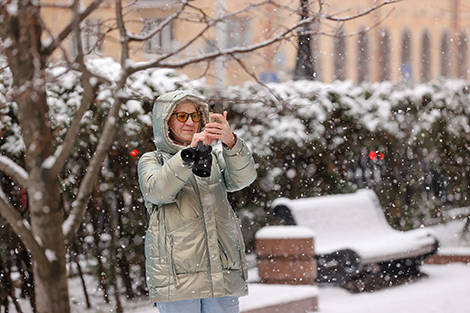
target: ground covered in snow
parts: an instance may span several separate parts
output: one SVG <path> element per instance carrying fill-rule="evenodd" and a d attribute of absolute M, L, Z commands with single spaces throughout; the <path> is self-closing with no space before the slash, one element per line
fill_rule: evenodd
<path fill-rule="evenodd" d="M 309 287 L 302 288 L 283 286 L 274 287 L 257 284 L 251 284 L 251 295 L 240 299 L 241 310 L 249 310 L 264 305 L 273 305 L 283 301 L 288 302 L 306 295 L 318 293 L 319 313 L 466 313 L 470 312 L 470 264 L 455 263 L 444 265 L 425 265 L 421 267 L 424 277 L 410 283 L 377 291 L 354 294 L 337 287 L 328 287 L 322 286 L 316 290 Z M 464 220 L 457 220 L 429 228 L 435 233 L 441 243 L 442 250 L 448 251 L 470 253 L 470 243 L 462 237 L 460 232 L 464 224 Z M 84 310 L 80 296 L 80 290 L 76 285 L 74 295 L 76 303 L 72 312 L 81 313 L 87 312 L 96 313 L 115 312 L 112 306 L 102 306 L 97 310 L 98 302 L 94 301 L 96 309 Z M 125 302 L 126 312 L 141 313 L 158 312 L 144 299 Z M 257 272 L 252 270 L 249 275 L 255 276 Z M 94 297 L 98 300 L 103 299 L 95 293 Z M 250 260 L 252 265 L 254 260 Z"/>
<path fill-rule="evenodd" d="M 470 313 L 470 264 L 455 263 L 443 265 L 425 265 L 421 267 L 424 277 L 410 283 L 401 285 L 372 292 L 356 293 L 352 294 L 338 287 L 324 286 L 317 287 L 305 286 L 281 286 L 265 285 L 250 283 L 251 296 L 241 298 L 240 303 L 241 309 L 245 311 L 263 306 L 268 306 L 300 299 L 312 295 L 318 294 L 319 313 Z M 92 308 L 87 310 L 80 282 L 77 277 L 69 281 L 72 313 L 111 313 L 116 312 L 115 305 L 104 303 L 102 293 L 98 289 L 98 284 L 92 276 L 86 276 L 88 289 L 91 298 Z M 470 247 L 468 239 L 462 237 L 460 231 L 464 225 L 464 221 L 458 220 L 447 223 L 430 227 L 438 237 L 441 243 L 443 251 L 448 252 L 470 254 Z M 157 309 L 150 304 L 146 298 L 141 298 L 130 301 L 123 301 L 124 313 L 158 313 Z M 33 313 L 25 300 L 21 300 L 21 305 L 24 313 Z M 256 269 L 252 268 L 249 273 L 251 281 L 256 280 Z M 250 255 L 249 262 L 254 266 L 254 256 Z M 10 312 L 16 312 L 12 306 Z"/>
<path fill-rule="evenodd" d="M 466 313 L 470 312 L 470 304 L 469 300 L 470 290 L 470 265 L 460 264 L 450 264 L 448 265 L 424 265 L 421 270 L 429 276 L 412 283 L 381 290 L 372 293 L 350 294 L 343 290 L 338 288 L 328 287 L 320 289 L 319 300 L 320 312 L 325 313 L 442 313 L 446 312 L 451 313 Z"/>
<path fill-rule="evenodd" d="M 333 287 L 318 287 L 319 313 L 466 313 L 470 312 L 469 291 L 470 293 L 470 265 L 458 263 L 444 265 L 424 265 L 421 270 L 428 276 L 411 283 L 382 290 L 368 293 L 351 294 L 341 288 Z M 102 295 L 90 286 L 97 286 L 96 282 L 89 281 L 93 309 L 86 309 L 78 280 L 70 280 L 70 286 L 72 301 L 72 313 L 106 313 L 116 312 L 113 305 L 104 304 Z M 273 299 L 273 303 L 279 303 L 280 299 L 293 300 L 301 294 L 308 294 L 309 290 L 300 290 L 295 287 L 279 286 L 280 294 L 273 294 L 272 289 L 268 287 L 264 291 L 260 285 L 255 285 L 256 294 L 241 299 L 241 307 L 247 309 L 254 307 L 254 302 L 268 303 L 269 299 Z M 134 313 L 156 313 L 157 309 L 151 306 L 145 297 L 131 301 L 124 301 L 125 312 Z M 23 313 L 31 313 L 29 306 L 22 301 Z M 10 312 L 16 312 L 13 307 Z"/>

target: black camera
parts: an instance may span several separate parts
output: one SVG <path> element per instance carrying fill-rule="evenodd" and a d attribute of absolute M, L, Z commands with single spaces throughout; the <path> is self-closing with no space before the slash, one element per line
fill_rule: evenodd
<path fill-rule="evenodd" d="M 187 148 L 181 151 L 181 156 L 184 162 L 188 163 L 192 163 L 192 172 L 196 175 L 202 177 L 209 177 L 211 173 L 212 157 L 211 150 L 212 152 L 212 147 L 209 145 L 204 145 L 200 140 L 196 147 Z"/>

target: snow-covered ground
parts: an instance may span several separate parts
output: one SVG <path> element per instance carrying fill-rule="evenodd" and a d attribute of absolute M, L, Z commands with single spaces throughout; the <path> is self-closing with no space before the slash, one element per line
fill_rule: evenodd
<path fill-rule="evenodd" d="M 319 299 L 319 312 L 326 313 L 445 313 L 466 313 L 470 312 L 470 265 L 460 264 L 455 263 L 446 265 L 424 265 L 421 270 L 429 276 L 406 285 L 398 286 L 370 293 L 350 294 L 344 290 L 332 287 L 320 288 Z"/>
<path fill-rule="evenodd" d="M 421 270 L 429 276 L 408 284 L 369 293 L 352 294 L 340 288 L 332 287 L 322 287 L 318 289 L 319 313 L 466 313 L 470 312 L 470 265 L 455 263 L 446 265 L 424 265 Z M 272 295 L 272 289 L 268 288 L 264 291 L 257 290 L 257 299 L 241 298 L 241 309 L 251 307 L 249 301 L 261 301 L 266 302 L 266 297 L 281 298 L 291 301 L 299 294 L 299 290 L 294 288 L 281 290 L 284 292 Z M 125 303 L 125 311 L 135 313 L 156 313 L 157 309 L 151 306 L 145 298 Z M 87 310 L 81 305 L 74 304 L 72 312 L 79 313 L 115 312 L 114 308 L 108 305 L 98 304 L 101 296 L 93 294 L 94 309 Z M 81 301 L 77 293 L 75 300 Z M 73 288 L 79 292 L 80 288 Z"/>
<path fill-rule="evenodd" d="M 310 287 L 295 286 L 291 288 L 287 286 L 267 286 L 251 284 L 252 291 L 251 296 L 240 298 L 241 308 L 246 310 L 254 308 L 261 304 L 275 304 L 283 301 L 288 302 L 305 295 L 318 293 L 319 313 L 470 313 L 470 264 L 454 263 L 443 265 L 423 265 L 421 269 L 427 276 L 411 283 L 380 290 L 376 292 L 352 294 L 340 288 L 323 286 L 317 289 Z M 105 304 L 101 293 L 96 289 L 97 283 L 88 275 L 88 288 L 93 306 L 93 309 L 86 309 L 82 289 L 78 279 L 71 279 L 69 283 L 72 309 L 73 313 L 108 313 L 116 312 L 114 305 Z M 459 233 L 463 226 L 463 221 L 457 221 L 432 227 L 443 245 L 443 250 L 449 252 L 454 250 L 459 254 L 465 252 L 470 254 L 470 245 L 468 240 L 462 240 Z M 157 309 L 150 304 L 146 298 L 122 302 L 126 313 L 158 313 Z M 23 313 L 32 313 L 26 302 L 21 300 Z M 256 269 L 250 270 L 250 275 L 256 275 Z M 11 308 L 10 312 L 15 312 L 15 308 Z"/>

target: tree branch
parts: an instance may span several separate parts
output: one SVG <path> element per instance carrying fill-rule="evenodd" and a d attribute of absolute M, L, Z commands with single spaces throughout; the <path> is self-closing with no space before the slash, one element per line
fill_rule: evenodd
<path fill-rule="evenodd" d="M 34 237 L 32 233 L 30 224 L 21 215 L 9 202 L 6 197 L 2 189 L 0 187 L 0 213 L 11 226 L 16 234 L 18 235 L 25 246 L 31 253 L 33 257 L 40 262 L 49 263 L 45 255 L 45 251 L 40 245 Z"/>
<path fill-rule="evenodd" d="M 12 160 L 6 156 L 0 155 L 0 171 L 4 172 L 8 175 L 14 180 L 21 185 L 26 188 L 28 187 L 28 176 L 29 176 L 25 169 L 24 169 Z"/>
<path fill-rule="evenodd" d="M 372 12 L 377 10 L 384 6 L 392 4 L 403 1 L 404 0 L 389 0 L 377 5 L 376 5 L 370 8 L 369 9 L 354 15 L 347 17 L 341 18 L 337 18 L 331 15 L 324 17 L 328 20 L 330 20 L 336 22 L 343 22 L 351 20 L 368 15 Z"/>
<path fill-rule="evenodd" d="M 178 62 L 163 63 L 162 60 L 168 59 L 167 55 L 161 57 L 154 61 L 148 62 L 141 62 L 129 69 L 133 73 L 150 68 L 182 68 L 191 64 L 213 60 L 219 57 L 230 56 L 236 54 L 246 53 L 255 51 L 285 39 L 288 35 L 293 34 L 295 30 L 309 24 L 313 21 L 313 17 L 311 17 L 301 21 L 293 26 L 286 29 L 274 37 L 256 44 L 250 45 L 246 47 L 238 47 L 216 51 L 212 53 L 185 59 Z"/>
<path fill-rule="evenodd" d="M 75 0 L 72 6 L 74 14 L 72 28 L 76 35 L 74 39 L 78 50 L 76 61 L 78 65 L 78 69 L 82 74 L 82 80 L 84 87 L 84 91 L 79 109 L 78 109 L 68 130 L 62 145 L 56 150 L 55 157 L 51 157 L 46 160 L 43 165 L 44 168 L 49 168 L 48 175 L 55 176 L 59 175 L 59 174 L 71 153 L 77 137 L 80 131 L 81 120 L 96 96 L 96 91 L 99 85 L 98 81 L 103 81 L 101 77 L 97 78 L 97 83 L 92 84 L 90 81 L 91 78 L 96 77 L 88 71 L 84 61 L 84 57 L 83 48 L 81 40 L 81 33 L 78 12 L 79 1 Z"/>
<path fill-rule="evenodd" d="M 49 56 L 53 53 L 58 46 L 58 43 L 61 43 L 72 31 L 74 23 L 80 23 L 90 15 L 93 11 L 99 7 L 104 0 L 94 0 L 83 12 L 77 15 L 77 20 L 73 19 L 70 22 L 62 31 L 56 38 L 54 38 L 48 46 L 44 48 L 44 54 Z"/>
<path fill-rule="evenodd" d="M 280 41 L 284 40 L 290 36 L 297 36 L 296 31 L 317 21 L 319 17 L 315 15 L 300 21 L 294 25 L 285 29 L 276 36 L 256 44 L 245 47 L 238 47 L 216 51 L 212 53 L 194 57 L 175 62 L 162 62 L 163 60 L 168 59 L 169 55 L 163 56 L 154 61 L 140 63 L 134 66 L 130 71 L 135 72 L 153 67 L 168 68 L 183 68 L 191 64 L 202 62 L 210 61 L 220 57 L 246 53 L 255 51 Z M 401 0 L 390 0 L 373 7 L 368 10 L 346 18 L 335 18 L 332 16 L 326 15 L 320 17 L 322 18 L 338 22 L 342 22 L 361 17 L 381 8 L 381 7 L 403 1 Z M 198 37 L 203 34 L 201 33 L 195 37 L 194 40 Z M 177 51 L 180 52 L 182 48 Z M 174 53 L 169 54 L 173 55 Z"/>
<path fill-rule="evenodd" d="M 86 173 L 81 182 L 76 199 L 72 202 L 72 209 L 69 216 L 63 224 L 63 230 L 66 243 L 70 242 L 73 237 L 79 228 L 85 212 L 88 199 L 92 191 L 100 170 L 102 162 L 105 157 L 112 142 L 116 131 L 116 122 L 119 117 L 119 111 L 123 100 L 116 94 L 114 98 L 114 102 L 109 112 L 95 152 L 86 170 Z M 118 83 L 116 90 L 123 90 L 127 75 L 124 75 Z"/>
<path fill-rule="evenodd" d="M 121 63 L 123 66 L 128 58 L 129 60 L 129 39 L 125 26 L 123 18 L 122 9 L 122 5 L 121 0 L 115 0 L 116 16 L 119 31 L 121 40 Z"/>
<path fill-rule="evenodd" d="M 177 18 L 184 10 L 188 4 L 188 0 L 186 0 L 182 2 L 182 6 L 174 13 L 166 18 L 163 22 L 159 24 L 159 26 L 152 30 L 150 32 L 143 35 L 140 35 L 127 31 L 127 36 L 129 40 L 130 41 L 134 41 L 138 42 L 145 41 L 151 38 L 156 34 L 162 31 L 162 29 L 166 26 L 173 20 Z M 121 16 L 123 15 L 119 15 L 117 16 Z M 117 23 L 120 24 L 119 22 Z M 119 21 L 119 17 L 118 20 Z"/>
<path fill-rule="evenodd" d="M 292 108 L 292 106 L 286 101 L 277 95 L 274 91 L 265 84 L 258 79 L 256 74 L 249 69 L 244 63 L 241 59 L 235 56 L 232 56 L 233 59 L 237 61 L 237 62 L 244 71 L 250 76 L 261 86 L 262 86 L 267 89 L 270 94 L 277 100 L 276 105 L 277 103 L 281 104 L 277 106 L 278 110 L 282 110 L 285 107 Z"/>
<path fill-rule="evenodd" d="M 95 89 L 91 87 L 91 86 L 87 88 L 85 84 L 85 88 L 84 92 L 79 109 L 78 109 L 68 130 L 65 138 L 62 145 L 57 149 L 56 154 L 57 155 L 51 168 L 49 174 L 55 176 L 59 175 L 60 172 L 67 161 L 72 152 L 72 149 L 75 143 L 75 140 L 80 132 L 81 121 L 84 115 L 93 101 L 95 97 Z M 47 163 L 43 165 L 47 169 Z"/>

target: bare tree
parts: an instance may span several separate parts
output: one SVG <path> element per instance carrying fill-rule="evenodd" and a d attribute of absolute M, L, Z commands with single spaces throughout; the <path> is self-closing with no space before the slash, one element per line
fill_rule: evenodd
<path fill-rule="evenodd" d="M 324 1 L 312 1 L 312 8 L 316 2 L 318 12 L 312 12 L 308 17 L 289 25 L 278 25 L 273 31 L 271 36 L 253 44 L 224 49 L 218 46 L 212 52 L 192 55 L 188 52 L 196 42 L 207 39 L 214 28 L 228 18 L 262 9 L 265 4 L 274 5 L 292 15 L 298 8 L 280 4 L 272 0 L 261 1 L 255 4 L 250 4 L 236 12 L 227 12 L 214 18 L 190 0 L 180 0 L 175 10 L 151 30 L 144 33 L 134 33 L 129 30 L 126 14 L 132 3 L 123 3 L 119 0 L 113 1 L 114 15 L 111 23 L 113 30 L 119 33 L 121 73 L 115 81 L 111 81 L 91 71 L 85 63 L 86 53 L 81 41 L 82 23 L 103 4 L 104 0 L 92 0 L 87 7 L 81 7 L 82 1 L 74 0 L 66 4 L 62 1 L 57 4 L 31 0 L 1 0 L 0 15 L 0 49 L 6 58 L 13 82 L 11 101 L 17 104 L 17 114 L 25 147 L 24 167 L 4 155 L 0 156 L 0 169 L 27 190 L 30 214 L 29 221 L 23 218 L 0 188 L 0 207 L 2 215 L 20 237 L 25 246 L 30 252 L 34 261 L 34 280 L 37 312 L 65 313 L 70 312 L 66 267 L 66 245 L 70 243 L 80 226 L 103 161 L 113 141 L 121 104 L 127 99 L 121 91 L 125 89 L 127 78 L 134 73 L 151 68 L 174 68 L 179 69 L 196 64 L 208 64 L 220 57 L 232 59 L 243 65 L 242 55 L 255 52 L 284 40 L 294 40 L 305 26 L 319 20 L 327 20 L 341 22 L 359 17 L 397 0 L 386 1 L 368 10 L 346 18 L 326 14 L 322 9 Z M 80 132 L 82 118 L 96 98 L 98 88 L 103 84 L 114 84 L 116 92 L 101 132 L 98 143 L 86 168 L 74 201 L 64 217 L 61 205 L 61 196 L 59 175 L 70 157 L 76 139 Z M 80 72 L 84 92 L 79 106 L 63 141 L 58 143 L 52 132 L 46 86 L 53 79 L 46 70 L 56 65 L 54 61 L 57 54 L 61 55 L 69 69 Z M 148 62 L 131 63 L 131 45 L 141 44 L 160 32 L 170 21 L 183 19 L 200 24 L 200 31 L 176 48 Z M 68 25 L 56 32 L 49 30 L 41 14 L 44 5 L 60 7 L 69 10 L 72 16 Z M 78 54 L 72 58 L 66 52 L 64 41 L 68 38 L 74 38 Z"/>

